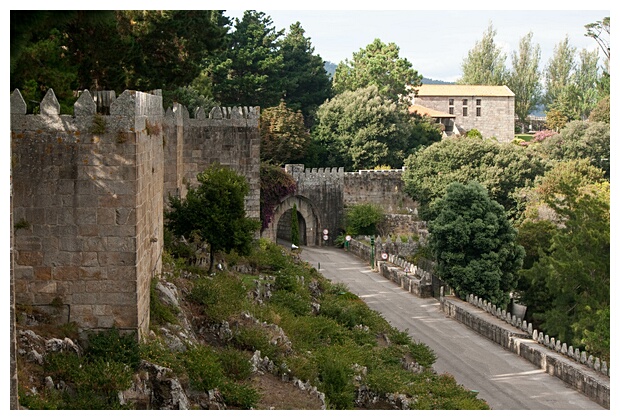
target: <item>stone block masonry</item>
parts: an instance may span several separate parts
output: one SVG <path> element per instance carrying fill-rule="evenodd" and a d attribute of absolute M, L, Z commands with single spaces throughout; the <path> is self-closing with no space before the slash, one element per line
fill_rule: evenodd
<path fill-rule="evenodd" d="M 160 271 L 163 246 L 163 193 L 164 159 L 162 123 L 163 116 L 162 97 L 139 92 L 126 91 L 110 105 L 110 115 L 96 114 L 96 105 L 88 90 L 82 93 L 75 105 L 74 115 L 59 115 L 59 105 L 51 89 L 41 104 L 39 115 L 25 115 L 25 104 L 18 90 L 11 95 L 12 204 L 15 229 L 14 236 L 15 262 L 14 270 L 16 303 L 35 306 L 60 316 L 57 322 L 75 322 L 83 329 L 116 328 L 137 331 L 140 335 L 148 333 L 150 279 Z"/>
<path fill-rule="evenodd" d="M 185 196 L 187 185 L 195 183 L 197 174 L 217 162 L 246 176 L 250 185 L 250 194 L 246 199 L 246 211 L 250 217 L 260 218 L 260 138 L 258 128 L 259 108 L 213 108 L 207 117 L 200 108 L 193 120 L 181 104 L 164 112 L 161 95 L 126 90 L 117 98 L 115 92 L 83 92 L 74 105 L 74 115 L 59 115 L 60 105 L 51 89 L 40 104 L 40 115 L 26 115 L 26 105 L 18 89 L 11 96 L 12 197 L 11 204 L 14 232 L 11 242 L 14 260 L 12 274 L 16 304 L 33 306 L 55 317 L 57 323 L 76 322 L 82 330 L 116 328 L 138 332 L 139 337 L 149 332 L 150 280 L 161 271 L 163 247 L 163 215 L 167 197 L 171 194 Z"/>
<path fill-rule="evenodd" d="M 251 218 L 260 219 L 260 148 L 259 117 L 260 109 L 256 107 L 213 108 L 207 116 L 202 108 L 197 110 L 195 118 L 190 118 L 189 113 L 184 106 L 177 104 L 171 109 L 167 110 L 165 120 L 165 146 L 166 150 L 165 181 L 166 198 L 169 194 L 184 196 L 187 184 L 195 186 L 197 174 L 215 163 L 232 169 L 246 177 L 250 187 L 250 192 L 245 201 L 246 214 Z"/>

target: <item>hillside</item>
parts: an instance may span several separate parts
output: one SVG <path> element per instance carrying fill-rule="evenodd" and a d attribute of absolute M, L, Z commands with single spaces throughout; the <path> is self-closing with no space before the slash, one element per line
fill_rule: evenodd
<path fill-rule="evenodd" d="M 83 337 L 71 323 L 55 327 L 48 324 L 50 314 L 39 313 L 33 308 L 18 308 L 18 365 L 21 406 L 31 409 L 418 409 L 488 409 L 487 404 L 456 383 L 450 375 L 436 375 L 432 368 L 435 357 L 429 348 L 390 326 L 384 319 L 341 285 L 335 285 L 283 248 L 261 240 L 250 256 L 242 258 L 235 254 L 221 256 L 222 270 L 211 275 L 179 258 L 165 257 L 165 272 L 151 283 L 151 332 L 139 346 L 133 336 L 119 334 L 116 329 Z"/>

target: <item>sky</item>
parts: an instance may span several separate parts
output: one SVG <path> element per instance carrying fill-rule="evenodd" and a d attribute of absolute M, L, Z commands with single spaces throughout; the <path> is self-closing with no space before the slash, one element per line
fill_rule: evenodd
<path fill-rule="evenodd" d="M 546 66 L 553 53 L 555 46 L 567 36 L 571 45 L 579 50 L 585 48 L 589 50 L 599 49 L 598 44 L 591 38 L 584 36 L 586 24 L 598 21 L 610 15 L 611 2 L 606 4 L 602 2 L 593 10 L 413 10 L 402 3 L 400 10 L 386 10 L 395 3 L 386 2 L 383 10 L 340 10 L 327 8 L 322 10 L 289 10 L 287 4 L 277 8 L 278 3 L 260 2 L 262 8 L 249 2 L 246 8 L 264 12 L 271 17 L 276 30 L 287 29 L 298 20 L 315 49 L 314 53 L 335 64 L 352 57 L 353 53 L 363 49 L 377 37 L 385 43 L 394 42 L 400 49 L 400 57 L 408 58 L 414 69 L 427 78 L 453 82 L 461 76 L 461 66 L 468 53 L 482 37 L 491 23 L 496 32 L 494 40 L 506 56 L 506 65 L 511 67 L 511 54 L 518 49 L 520 39 L 531 31 L 534 43 L 541 46 L 541 67 Z M 227 10 L 225 14 L 233 18 L 241 18 L 244 10 Z M 596 0 L 592 5 L 597 6 Z"/>

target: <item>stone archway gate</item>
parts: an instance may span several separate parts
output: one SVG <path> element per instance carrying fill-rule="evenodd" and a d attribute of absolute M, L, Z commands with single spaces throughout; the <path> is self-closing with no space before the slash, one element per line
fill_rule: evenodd
<path fill-rule="evenodd" d="M 284 199 L 277 207 L 271 222 L 269 226 L 263 231 L 262 236 L 276 242 L 277 240 L 278 225 L 283 215 L 295 206 L 297 210 L 305 220 L 306 229 L 305 234 L 307 245 L 320 245 L 320 233 L 322 232 L 321 225 L 317 210 L 308 198 L 298 195 L 291 195 Z"/>

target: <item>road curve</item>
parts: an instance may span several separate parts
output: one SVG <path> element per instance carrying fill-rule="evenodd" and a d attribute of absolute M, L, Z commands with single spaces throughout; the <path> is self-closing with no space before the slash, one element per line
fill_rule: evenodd
<path fill-rule="evenodd" d="M 432 297 L 424 299 L 414 296 L 370 269 L 366 262 L 341 249 L 326 247 L 304 247 L 300 256 L 333 282 L 346 284 L 351 292 L 357 294 L 373 309 L 379 312 L 396 328 L 408 331 L 415 340 L 426 344 L 433 349 L 437 357 L 434 367 L 437 373 L 449 373 L 461 384 L 470 389 L 479 391 L 479 397 L 485 400 L 493 410 L 603 410 L 601 406 L 567 385 L 561 380 L 546 373 L 522 358 L 504 349 L 450 318 L 440 311 L 438 301 Z"/>

